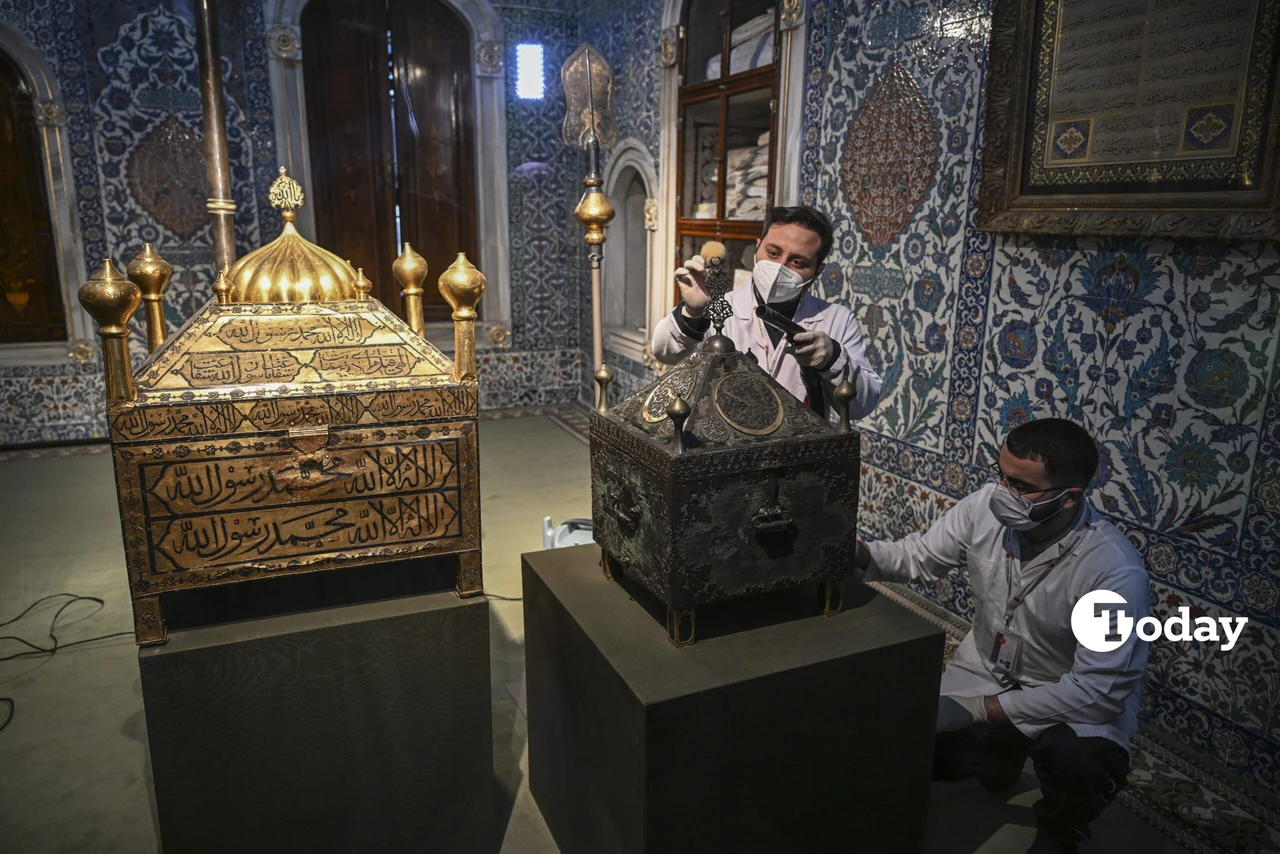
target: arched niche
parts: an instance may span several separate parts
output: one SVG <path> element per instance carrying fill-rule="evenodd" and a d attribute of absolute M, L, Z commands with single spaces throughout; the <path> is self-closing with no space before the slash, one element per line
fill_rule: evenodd
<path fill-rule="evenodd" d="M 56 77 L 43 55 L 16 30 L 0 22 L 0 47 L 18 66 L 31 88 L 41 146 L 41 169 L 53 230 L 56 262 L 67 329 L 67 342 L 0 344 L 0 366 L 47 364 L 66 364 L 71 357 L 89 361 L 97 350 L 92 322 L 79 306 L 78 291 L 86 276 L 77 214 L 74 202 L 76 198 L 64 104 Z"/>
<path fill-rule="evenodd" d="M 603 290 L 605 347 L 637 361 L 643 361 L 648 338 L 661 314 L 654 318 L 654 281 L 666 278 L 660 274 L 657 242 L 655 238 L 658 176 L 651 155 L 642 141 L 632 136 L 620 141 L 610 152 L 603 178 L 605 191 L 616 211 L 616 218 L 609 226 L 603 266 Z"/>
<path fill-rule="evenodd" d="M 476 344 L 483 349 L 509 340 L 511 314 L 506 129 L 502 20 L 488 0 L 442 0 L 463 18 L 471 32 L 474 75 L 477 220 L 479 258 L 471 259 L 487 278 L 487 289 L 480 306 L 481 321 Z M 306 187 L 310 186 L 310 166 L 306 135 L 305 95 L 302 66 L 301 13 L 310 0 L 264 0 L 270 72 L 279 165 L 284 166 Z M 442 350 L 453 350 L 452 322 L 427 323 L 426 336 Z M 299 213 L 298 228 L 309 237 L 314 237 L 314 222 L 306 206 Z M 380 276 L 391 276 L 391 270 L 377 271 Z"/>

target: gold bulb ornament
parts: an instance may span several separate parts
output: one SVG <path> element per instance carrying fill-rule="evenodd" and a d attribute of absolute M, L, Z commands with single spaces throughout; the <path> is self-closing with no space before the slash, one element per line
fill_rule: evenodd
<path fill-rule="evenodd" d="M 150 243 L 145 243 L 143 249 L 126 267 L 128 277 L 139 289 L 145 305 L 148 352 L 155 352 L 167 337 L 167 326 L 164 314 L 164 298 L 171 279 L 173 267 L 154 251 Z"/>
<path fill-rule="evenodd" d="M 475 330 L 475 325 L 478 315 L 475 309 L 486 288 L 487 278 L 466 258 L 465 253 L 459 252 L 455 260 L 438 279 L 438 289 L 452 307 L 452 317 L 455 327 L 455 378 L 461 382 L 472 382 L 477 380 Z"/>
<path fill-rule="evenodd" d="M 97 333 L 101 339 L 104 361 L 104 377 L 108 406 L 112 407 L 134 402 L 136 395 L 128 352 L 127 341 L 130 332 L 128 324 L 142 301 L 142 291 L 115 267 L 111 259 L 107 258 L 96 274 L 79 289 L 79 302 L 97 324 Z"/>
<path fill-rule="evenodd" d="M 397 258 L 392 267 L 393 275 L 402 288 L 401 294 L 405 320 L 413 331 L 421 336 L 424 332 L 424 325 L 422 305 L 423 292 L 422 283 L 428 274 L 428 266 L 424 257 L 412 249 L 408 242 L 404 242 L 402 254 Z"/>

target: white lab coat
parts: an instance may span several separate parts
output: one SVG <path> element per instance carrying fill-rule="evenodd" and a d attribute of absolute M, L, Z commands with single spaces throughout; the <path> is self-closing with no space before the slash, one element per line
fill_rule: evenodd
<path fill-rule="evenodd" d="M 866 359 L 866 348 L 859 323 L 847 307 L 827 302 L 805 292 L 792 320 L 807 329 L 824 332 L 841 345 L 841 353 L 829 370 L 823 372 L 827 416 L 830 423 L 838 423 L 839 415 L 832 392 L 838 384 L 857 375 L 855 383 L 856 395 L 849 408 L 851 420 L 862 418 L 874 409 L 880 397 L 881 379 Z M 724 332 L 739 351 L 754 353 L 758 363 L 799 400 L 804 401 L 807 395 L 798 361 L 787 347 L 785 337 L 776 348 L 770 340 L 767 330 L 755 314 L 756 301 L 752 285 L 747 284 L 725 295 L 734 313 L 725 323 Z M 666 364 L 676 364 L 696 348 L 702 339 L 689 336 L 681 331 L 672 314 L 667 314 L 656 327 L 651 346 L 655 359 Z"/>
<path fill-rule="evenodd" d="M 1103 736 L 1127 749 L 1137 727 L 1140 698 L 1148 661 L 1148 644 L 1134 633 L 1114 652 L 1096 653 L 1077 643 L 1071 627 L 1072 608 L 1089 591 L 1102 588 L 1122 595 L 1129 604 L 1124 612 L 1136 621 L 1150 614 L 1149 581 L 1142 559 L 1127 539 L 1113 524 L 1101 518 L 1087 501 L 1072 530 L 1024 565 L 1019 556 L 1020 535 L 1004 526 L 989 512 L 988 499 L 996 484 L 990 484 L 960 501 L 923 533 L 912 533 L 898 542 L 868 542 L 871 560 L 865 580 L 933 582 L 961 566 L 967 570 L 975 601 L 973 625 L 954 654 L 942 677 L 941 695 L 955 697 L 997 696 L 1007 716 L 1026 736 L 1034 737 L 1056 723 L 1067 723 L 1079 736 Z M 994 674 L 990 654 L 1011 598 L 1010 579 L 1016 594 L 1050 566 L 1055 563 L 1015 610 L 1010 625 L 1022 638 L 1022 659 L 1016 687 L 1006 674 Z"/>

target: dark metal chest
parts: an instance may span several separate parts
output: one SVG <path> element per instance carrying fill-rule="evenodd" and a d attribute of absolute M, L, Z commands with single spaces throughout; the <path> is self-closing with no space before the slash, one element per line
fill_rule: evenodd
<path fill-rule="evenodd" d="M 591 418 L 591 452 L 594 531 L 606 559 L 606 572 L 619 573 L 643 586 L 666 606 L 671 639 L 679 645 L 693 639 L 693 612 L 697 606 L 803 584 L 822 583 L 825 612 L 838 611 L 839 581 L 852 572 L 858 507 L 859 437 L 855 431 L 841 432 L 799 402 L 742 353 L 697 352 L 639 394 Z M 676 397 L 689 405 L 679 452 L 673 448 L 677 427 L 667 412 Z"/>

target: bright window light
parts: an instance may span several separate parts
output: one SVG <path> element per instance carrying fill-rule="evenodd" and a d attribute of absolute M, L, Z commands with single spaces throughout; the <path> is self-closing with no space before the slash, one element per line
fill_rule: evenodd
<path fill-rule="evenodd" d="M 528 43 L 518 45 L 516 49 L 517 76 L 516 83 L 516 95 L 523 99 L 543 99 L 545 87 L 543 67 L 543 45 Z"/>

